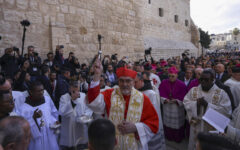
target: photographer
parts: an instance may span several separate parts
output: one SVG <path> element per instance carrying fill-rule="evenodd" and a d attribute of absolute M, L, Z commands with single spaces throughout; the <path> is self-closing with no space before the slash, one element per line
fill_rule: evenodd
<path fill-rule="evenodd" d="M 71 71 L 71 75 L 74 75 L 76 73 L 76 69 L 80 69 L 80 65 L 77 58 L 75 57 L 73 52 L 71 52 L 70 51 L 69 56 L 68 58 L 64 60 L 64 67 L 69 68 Z"/>
<path fill-rule="evenodd" d="M 53 63 L 54 57 L 52 52 L 49 52 L 47 55 L 47 59 L 44 60 L 43 64 L 49 66 L 52 70 L 53 66 Z"/>
<path fill-rule="evenodd" d="M 103 69 L 104 72 L 106 72 L 108 65 L 109 64 L 111 64 L 111 57 L 108 55 L 104 55 L 104 57 L 102 61 Z"/>
<path fill-rule="evenodd" d="M 55 56 L 54 61 L 54 63 L 59 64 L 57 65 L 61 68 L 63 66 L 64 62 L 63 52 L 64 46 L 62 45 L 57 45 L 56 48 Z"/>
<path fill-rule="evenodd" d="M 144 57 L 146 63 L 147 61 L 148 63 L 153 64 L 154 62 L 154 61 L 151 55 L 152 48 L 150 46 L 150 48 L 145 50 L 145 54 Z M 150 59 L 149 61 L 147 58 L 147 56 L 151 57 L 150 58 L 151 60 L 152 61 L 150 62 L 149 63 Z"/>
<path fill-rule="evenodd" d="M 28 46 L 28 59 L 30 63 L 30 67 L 29 72 L 33 80 L 35 80 L 37 76 L 41 75 L 40 74 L 41 60 L 41 59 L 38 55 L 38 53 L 36 52 L 34 52 L 34 46 Z"/>
<path fill-rule="evenodd" d="M 0 65 L 1 63 L 2 70 L 5 74 L 7 76 L 11 77 L 13 80 L 14 75 L 17 71 L 19 67 L 19 65 L 21 62 L 21 58 L 19 54 L 19 49 L 14 47 L 13 48 L 9 48 L 5 49 L 5 53 L 1 58 Z"/>

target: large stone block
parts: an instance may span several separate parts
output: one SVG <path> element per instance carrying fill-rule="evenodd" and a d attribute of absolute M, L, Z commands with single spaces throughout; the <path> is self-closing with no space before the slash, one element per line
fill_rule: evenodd
<path fill-rule="evenodd" d="M 6 21 L 14 21 L 18 22 L 24 19 L 25 19 L 25 14 L 22 12 L 14 11 L 16 10 L 3 9 L 3 14 L 5 22 Z"/>
<path fill-rule="evenodd" d="M 46 0 L 44 1 L 48 4 L 54 5 L 58 4 L 58 0 Z"/>
<path fill-rule="evenodd" d="M 5 0 L 6 4 L 10 5 L 14 5 L 15 4 L 15 0 Z"/>
<path fill-rule="evenodd" d="M 74 14 L 76 13 L 76 7 L 72 6 L 69 6 L 69 13 Z"/>
<path fill-rule="evenodd" d="M 38 10 L 38 2 L 34 0 L 31 0 L 29 3 L 29 8 L 32 10 Z"/>
<path fill-rule="evenodd" d="M 62 13 L 68 13 L 69 12 L 68 7 L 67 5 L 60 5 L 60 9 Z"/>
<path fill-rule="evenodd" d="M 39 12 L 29 11 L 31 12 L 27 12 L 26 15 L 28 20 L 32 23 L 41 24 L 43 21 L 42 14 Z"/>
<path fill-rule="evenodd" d="M 57 14 L 57 21 L 64 23 L 65 20 L 64 15 L 65 14 L 59 14 L 61 13 Z"/>
<path fill-rule="evenodd" d="M 29 0 L 16 0 L 16 4 L 18 8 L 23 9 L 27 9 L 28 8 L 28 4 Z"/>
<path fill-rule="evenodd" d="M 49 5 L 48 5 L 44 3 L 40 3 L 39 8 L 40 6 L 40 11 L 47 14 L 47 13 L 49 10 Z"/>

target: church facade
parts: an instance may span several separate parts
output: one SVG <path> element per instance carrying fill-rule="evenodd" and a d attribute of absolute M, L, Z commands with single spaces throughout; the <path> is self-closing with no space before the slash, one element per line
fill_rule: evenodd
<path fill-rule="evenodd" d="M 0 34 L 3 38 L 0 42 L 0 49 L 2 54 L 6 47 L 14 46 L 21 47 L 21 42 L 23 30 L 20 21 L 27 19 L 32 23 L 27 29 L 25 47 L 25 53 L 28 45 L 34 45 L 37 52 L 44 58 L 49 51 L 55 51 L 56 45 L 65 45 L 65 58 L 70 51 L 74 52 L 81 62 L 89 62 L 94 55 L 98 53 L 98 43 L 97 34 L 103 35 L 102 46 L 103 54 L 112 54 L 117 53 L 119 57 L 126 56 L 132 59 L 136 59 L 143 58 L 144 50 L 152 46 L 152 54 L 155 59 L 172 57 L 173 56 L 179 56 L 184 50 L 189 50 L 191 55 L 198 56 L 199 34 L 190 16 L 190 0 L 0 0 Z"/>

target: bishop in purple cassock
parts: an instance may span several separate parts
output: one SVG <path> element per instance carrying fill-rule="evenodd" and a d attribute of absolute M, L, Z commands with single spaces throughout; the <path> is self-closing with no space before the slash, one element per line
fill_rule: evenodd
<path fill-rule="evenodd" d="M 187 88 L 185 84 L 181 81 L 177 79 L 177 75 L 178 71 L 175 67 L 172 67 L 168 69 L 169 75 L 169 79 L 164 80 L 160 85 L 159 89 L 160 93 L 161 101 L 163 108 L 163 119 L 164 129 L 165 135 L 168 140 L 177 142 L 181 142 L 182 140 L 185 136 L 185 112 L 183 104 L 183 99 L 187 92 Z"/>

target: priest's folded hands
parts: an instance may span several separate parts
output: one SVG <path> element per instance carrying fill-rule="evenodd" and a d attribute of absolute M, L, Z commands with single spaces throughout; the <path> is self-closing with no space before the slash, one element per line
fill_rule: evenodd
<path fill-rule="evenodd" d="M 205 107 L 203 108 L 207 108 L 208 104 L 208 103 L 204 98 L 204 97 L 197 99 L 197 105 L 198 107 L 203 106 Z"/>
<path fill-rule="evenodd" d="M 117 129 L 118 127 L 118 129 L 122 135 L 133 133 L 137 132 L 137 129 L 134 123 L 129 122 L 125 121 L 122 121 L 122 123 L 118 124 Z"/>

